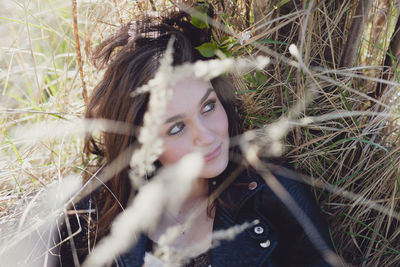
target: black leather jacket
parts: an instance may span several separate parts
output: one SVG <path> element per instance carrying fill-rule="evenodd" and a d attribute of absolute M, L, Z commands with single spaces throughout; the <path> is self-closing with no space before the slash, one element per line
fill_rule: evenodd
<path fill-rule="evenodd" d="M 246 222 L 251 222 L 257 219 L 259 223 L 238 234 L 234 240 L 225 240 L 211 250 L 212 266 L 218 267 L 253 266 L 281 266 L 285 267 L 296 266 L 330 266 L 323 258 L 320 252 L 330 250 L 331 246 L 327 227 L 313 198 L 308 187 L 293 180 L 274 173 L 278 180 L 294 199 L 309 218 L 322 239 L 317 240 L 319 251 L 312 244 L 295 217 L 291 213 L 277 196 L 273 192 L 259 175 L 254 173 L 243 172 L 235 181 L 221 196 L 222 200 L 229 203 L 231 201 L 236 204 L 232 209 L 222 205 L 217 205 L 213 227 L 213 231 L 224 229 Z M 138 267 L 143 265 L 145 253 L 150 241 L 145 235 L 141 235 L 137 243 L 129 250 L 118 258 L 115 266 Z"/>

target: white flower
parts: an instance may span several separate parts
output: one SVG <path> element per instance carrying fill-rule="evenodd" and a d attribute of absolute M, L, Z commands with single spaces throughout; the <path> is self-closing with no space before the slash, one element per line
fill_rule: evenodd
<path fill-rule="evenodd" d="M 300 53 L 296 45 L 295 44 L 291 44 L 289 47 L 289 51 L 293 57 L 294 57 L 298 60 L 300 61 L 301 59 Z"/>
<path fill-rule="evenodd" d="M 243 45 L 243 43 L 250 39 L 251 37 L 250 31 L 245 31 L 241 33 L 239 40 L 240 44 Z"/>

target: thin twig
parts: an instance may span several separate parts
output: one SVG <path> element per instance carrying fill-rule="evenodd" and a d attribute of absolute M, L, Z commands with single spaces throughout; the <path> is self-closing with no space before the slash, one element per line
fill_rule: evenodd
<path fill-rule="evenodd" d="M 83 69 L 82 59 L 80 46 L 79 33 L 78 29 L 77 8 L 77 4 L 76 0 L 72 0 L 72 6 L 73 20 L 73 24 L 75 40 L 75 45 L 79 70 L 82 83 L 82 94 L 84 101 L 85 105 L 87 102 L 87 93 L 86 86 L 84 78 Z"/>
<path fill-rule="evenodd" d="M 368 17 L 369 10 L 370 10 L 374 1 L 372 0 L 359 0 L 355 15 L 354 14 L 352 23 L 345 46 L 343 50 L 343 53 L 341 58 L 340 67 L 353 67 L 357 58 L 358 52 L 360 46 L 362 35 L 363 35 L 365 22 Z"/>

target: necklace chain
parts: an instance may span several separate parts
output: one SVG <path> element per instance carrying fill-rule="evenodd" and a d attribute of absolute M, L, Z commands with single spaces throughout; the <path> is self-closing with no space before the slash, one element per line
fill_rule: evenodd
<path fill-rule="evenodd" d="M 167 215 L 173 219 L 177 223 L 182 227 L 181 234 L 184 235 L 186 230 L 187 230 L 188 226 L 184 224 L 187 223 L 183 221 L 183 222 L 178 219 L 178 217 L 174 216 L 167 208 L 166 211 Z M 199 203 L 200 202 L 204 200 L 205 199 L 199 198 L 190 206 L 197 206 Z M 190 217 L 194 214 L 192 214 L 188 217 Z"/>

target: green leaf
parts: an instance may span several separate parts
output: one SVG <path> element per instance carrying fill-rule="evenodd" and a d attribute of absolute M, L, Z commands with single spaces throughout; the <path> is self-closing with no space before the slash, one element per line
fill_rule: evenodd
<path fill-rule="evenodd" d="M 209 57 L 213 57 L 218 49 L 217 44 L 213 43 L 203 43 L 203 44 L 197 47 L 194 48 L 199 51 L 202 56 L 209 58 Z"/>
<path fill-rule="evenodd" d="M 257 87 L 261 86 L 266 84 L 267 80 L 267 76 L 263 73 L 257 70 L 255 74 L 256 84 Z"/>
<path fill-rule="evenodd" d="M 237 45 L 237 41 L 231 37 L 230 36 L 226 36 L 226 37 L 221 38 L 220 43 L 221 44 L 220 47 L 222 49 L 230 49 L 235 45 Z"/>
<path fill-rule="evenodd" d="M 221 38 L 220 41 L 221 44 L 227 42 L 229 39 L 229 41 L 233 38 L 230 36 L 225 36 Z"/>
<path fill-rule="evenodd" d="M 288 3 L 289 2 L 291 1 L 289 0 L 281 0 L 280 3 L 280 7 L 281 7 Z"/>
<path fill-rule="evenodd" d="M 193 25 L 197 28 L 201 29 L 208 28 L 209 28 L 209 26 L 207 20 L 207 14 L 201 13 L 194 13 L 193 15 L 192 13 L 191 24 Z"/>
<path fill-rule="evenodd" d="M 389 153 L 388 149 L 385 147 L 379 144 L 372 142 L 373 141 L 357 138 L 343 138 L 345 139 L 341 139 L 331 144 L 328 148 L 324 153 L 323 156 L 325 157 L 330 150 L 334 147 L 339 144 L 344 143 L 351 141 L 355 141 L 359 142 L 366 143 L 379 148 L 383 150 L 388 153 Z"/>
<path fill-rule="evenodd" d="M 194 9 L 195 10 L 191 15 L 191 19 L 190 23 L 196 27 L 197 28 L 201 29 L 210 28 L 210 27 L 207 20 L 208 19 L 207 10 L 208 8 L 205 6 L 195 6 Z"/>
<path fill-rule="evenodd" d="M 50 32 L 55 32 L 51 29 L 40 25 L 29 23 L 24 22 L 26 21 L 11 18 L 5 17 L 0 16 L 0 20 L 3 20 L 13 22 L 24 25 L 25 24 L 29 25 L 29 26 L 37 28 Z"/>
<path fill-rule="evenodd" d="M 265 38 L 255 41 L 256 43 L 263 44 L 277 44 L 289 46 L 289 44 L 288 43 L 274 40 L 272 39 Z"/>
<path fill-rule="evenodd" d="M 233 56 L 230 50 L 223 50 L 224 54 L 229 58 L 229 57 L 233 57 Z"/>
<path fill-rule="evenodd" d="M 266 75 L 262 72 L 257 70 L 255 73 L 249 74 L 244 75 L 244 79 L 249 82 L 251 87 L 253 87 L 258 88 L 258 87 L 266 85 L 268 79 Z"/>
<path fill-rule="evenodd" d="M 9 137 L 7 133 L 4 134 L 4 135 L 11 147 L 17 157 L 17 158 L 21 165 L 22 163 L 23 165 L 23 161 L 17 148 L 10 138 Z"/>

